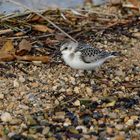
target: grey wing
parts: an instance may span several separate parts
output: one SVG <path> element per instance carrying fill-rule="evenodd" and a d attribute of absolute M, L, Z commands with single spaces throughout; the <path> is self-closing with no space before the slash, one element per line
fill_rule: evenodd
<path fill-rule="evenodd" d="M 91 48 L 86 48 L 81 50 L 81 59 L 86 63 L 91 63 L 97 61 L 97 60 L 99 56 L 100 53 L 101 55 L 101 51 L 97 48 L 95 48 L 89 47 Z"/>
<path fill-rule="evenodd" d="M 92 48 L 90 45 L 85 43 L 79 42 L 77 47 L 75 51 L 79 51 L 84 49 L 87 48 Z"/>

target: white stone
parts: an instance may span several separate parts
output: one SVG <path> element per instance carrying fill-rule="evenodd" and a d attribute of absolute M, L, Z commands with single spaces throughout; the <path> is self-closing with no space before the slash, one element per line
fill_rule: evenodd
<path fill-rule="evenodd" d="M 74 102 L 74 106 L 80 106 L 80 102 L 81 101 L 77 100 Z"/>
<path fill-rule="evenodd" d="M 4 94 L 0 93 L 0 99 L 4 99 Z"/>
<path fill-rule="evenodd" d="M 19 83 L 17 79 L 15 79 L 13 83 L 14 88 L 15 87 L 19 87 Z"/>
<path fill-rule="evenodd" d="M 5 112 L 1 115 L 1 120 L 4 122 L 10 122 L 12 120 L 12 116 L 9 114 L 11 113 Z"/>
<path fill-rule="evenodd" d="M 25 78 L 22 76 L 20 76 L 19 79 L 19 81 L 23 83 L 24 81 L 25 83 Z"/>

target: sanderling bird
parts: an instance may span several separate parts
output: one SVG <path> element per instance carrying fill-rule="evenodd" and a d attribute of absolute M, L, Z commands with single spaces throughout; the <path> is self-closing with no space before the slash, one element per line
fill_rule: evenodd
<path fill-rule="evenodd" d="M 68 41 L 61 46 L 60 50 L 62 54 L 62 58 L 63 58 L 66 64 L 75 69 L 86 70 L 94 70 L 98 67 L 102 65 L 105 61 L 111 58 L 118 56 L 118 53 L 116 52 L 109 52 L 95 48 L 87 44 L 78 42 Z"/>

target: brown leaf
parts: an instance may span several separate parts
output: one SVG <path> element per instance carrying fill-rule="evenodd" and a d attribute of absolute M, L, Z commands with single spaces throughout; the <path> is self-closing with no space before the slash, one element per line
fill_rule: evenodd
<path fill-rule="evenodd" d="M 11 29 L 3 29 L 5 30 L 0 30 L 0 35 L 11 33 L 14 31 Z"/>
<path fill-rule="evenodd" d="M 0 37 L 0 47 L 1 47 L 5 44 L 6 40 L 6 38 Z"/>
<path fill-rule="evenodd" d="M 0 61 L 2 61 L 6 62 L 15 60 L 15 59 L 14 55 L 10 54 L 6 52 L 0 52 Z"/>
<path fill-rule="evenodd" d="M 32 46 L 29 41 L 28 41 L 25 39 L 23 39 L 19 44 L 19 49 L 16 53 L 16 55 L 20 55 L 21 56 L 26 54 L 26 53 L 31 51 Z"/>
<path fill-rule="evenodd" d="M 63 34 L 58 33 L 60 34 L 55 34 L 55 38 L 59 41 L 63 41 L 65 39 L 65 35 Z"/>
<path fill-rule="evenodd" d="M 8 40 L 1 49 L 0 51 L 2 52 L 9 53 L 15 53 L 15 50 L 13 44 L 11 40 Z"/>
<path fill-rule="evenodd" d="M 53 45 L 59 42 L 58 40 L 53 40 L 49 38 L 47 38 L 45 42 L 46 45 Z"/>
<path fill-rule="evenodd" d="M 140 1 L 138 0 L 128 0 L 128 2 L 123 4 L 123 7 L 129 8 L 133 10 L 140 11 Z"/>
<path fill-rule="evenodd" d="M 29 18 L 30 23 L 31 22 L 35 22 L 36 20 L 36 22 L 40 20 L 41 19 L 43 19 L 37 15 L 33 15 L 30 20 Z"/>
<path fill-rule="evenodd" d="M 18 32 L 14 35 L 17 36 L 21 36 L 26 34 L 23 32 Z"/>
<path fill-rule="evenodd" d="M 17 60 L 31 61 L 40 61 L 44 63 L 48 63 L 50 59 L 48 56 L 31 56 L 28 55 L 24 56 L 16 56 Z"/>
<path fill-rule="evenodd" d="M 53 33 L 55 31 L 49 28 L 45 25 L 42 25 L 38 24 L 36 25 L 31 26 L 34 28 L 32 29 L 38 31 L 42 32 L 46 32 Z"/>
<path fill-rule="evenodd" d="M 140 1 L 138 0 L 128 0 L 128 1 L 138 8 L 140 8 Z"/>

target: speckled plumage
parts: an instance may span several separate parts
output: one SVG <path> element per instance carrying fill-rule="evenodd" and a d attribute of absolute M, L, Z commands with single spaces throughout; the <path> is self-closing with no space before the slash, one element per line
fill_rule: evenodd
<path fill-rule="evenodd" d="M 78 69 L 88 70 L 92 70 L 104 63 L 104 61 L 105 61 L 110 58 L 115 57 L 117 53 L 113 52 L 109 52 L 92 47 L 90 45 L 83 43 L 79 42 L 68 41 L 70 42 L 67 42 L 62 45 L 60 51 L 61 49 L 62 56 L 66 64 L 73 68 Z"/>

